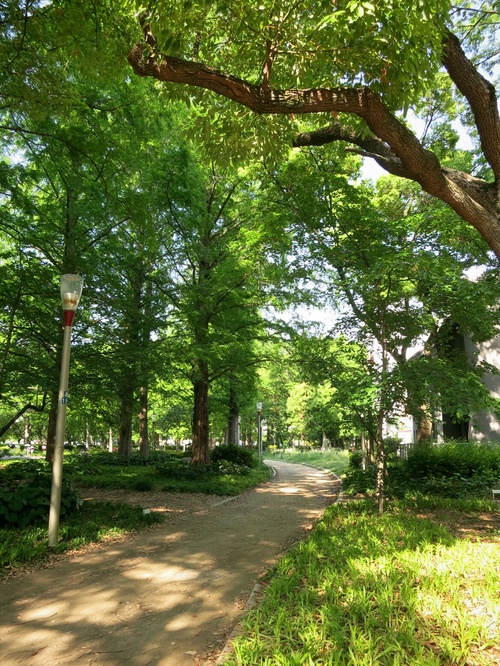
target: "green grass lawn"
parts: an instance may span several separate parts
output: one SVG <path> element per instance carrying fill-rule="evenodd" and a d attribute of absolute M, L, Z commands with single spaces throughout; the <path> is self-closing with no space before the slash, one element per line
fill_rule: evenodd
<path fill-rule="evenodd" d="M 307 451 L 301 451 L 297 449 L 285 449 L 272 452 L 265 451 L 265 456 L 267 459 L 282 460 L 285 462 L 290 462 L 308 464 L 318 468 L 328 470 L 334 473 L 338 476 L 342 476 L 346 471 L 348 464 L 349 455 L 348 451 L 336 449 L 328 449 L 323 451 L 319 449 L 314 449 Z"/>
<path fill-rule="evenodd" d="M 330 507 L 309 537 L 291 550 L 266 577 L 267 584 L 261 605 L 246 617 L 243 634 L 234 641 L 234 655 L 225 661 L 225 666 L 256 664 L 267 666 L 395 666 L 442 666 L 461 665 L 496 666 L 500 661 L 500 521 L 498 506 L 487 502 L 461 502 L 456 510 L 448 499 L 442 509 L 435 500 L 430 511 L 428 503 L 392 503 L 381 518 L 372 503 L 354 501 Z"/>

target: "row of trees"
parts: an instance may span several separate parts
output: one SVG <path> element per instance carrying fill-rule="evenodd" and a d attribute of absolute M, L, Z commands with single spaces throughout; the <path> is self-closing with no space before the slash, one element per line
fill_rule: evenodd
<path fill-rule="evenodd" d="M 74 332 L 69 428 L 78 440 L 112 430 L 117 433 L 119 454 L 129 456 L 134 437 L 148 453 L 152 412 L 169 433 L 190 422 L 194 464 L 208 463 L 210 431 L 234 441 L 237 421 L 250 434 L 256 397 L 266 401 L 270 441 L 311 438 L 334 441 L 347 434 L 364 432 L 378 449 L 380 485 L 384 466 L 382 424 L 400 408 L 418 416 L 424 437 L 437 408 L 459 416 L 490 402 L 479 378 L 485 368 L 468 366 L 458 354 L 432 355 L 443 320 L 482 341 L 496 332 L 497 264 L 495 150 L 498 115 L 485 74 L 496 64 L 491 32 L 497 10 L 468 3 L 457 12 L 447 3 L 416 2 L 403 11 L 387 0 L 376 4 L 355 0 L 288 8 L 267 2 L 228 7 L 227 3 L 157 3 L 137 20 L 133 2 L 98 0 L 92 3 L 28 0 L 23 4 L 6 2 L 0 7 L 1 117 L 2 139 L 0 233 L 0 435 L 7 436 L 17 418 L 29 412 L 46 414 L 48 457 L 52 455 L 57 399 L 60 329 L 57 280 L 60 273 L 81 272 L 86 285 Z M 319 331 L 280 319 L 279 313 L 301 304 L 336 311 L 335 320 Z M 376 187 L 360 181 L 360 158 L 340 152 L 339 141 L 348 141 L 402 179 L 382 178 Z M 477 130 L 473 150 L 457 150 L 456 119 Z M 425 120 L 422 139 L 416 140 L 399 111 L 411 107 Z M 325 112 L 355 114 L 363 124 L 339 122 L 323 127 Z M 484 271 L 478 282 L 467 279 L 467 270 L 480 264 Z M 155 87 L 150 77 L 190 86 Z M 418 359 L 412 355 L 416 344 L 428 345 Z M 222 95 L 215 103 L 205 89 Z M 241 78 L 223 74 L 227 66 Z M 269 115 L 255 117 L 246 107 Z M 292 141 L 302 149 L 288 152 Z M 243 107 L 228 106 L 226 97 Z"/>

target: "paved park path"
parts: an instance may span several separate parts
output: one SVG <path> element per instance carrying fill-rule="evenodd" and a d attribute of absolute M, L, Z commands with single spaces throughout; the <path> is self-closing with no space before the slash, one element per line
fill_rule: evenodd
<path fill-rule="evenodd" d="M 158 528 L 145 530 L 133 538 L 68 557 L 45 568 L 4 580 L 0 585 L 0 666 L 187 666 L 215 664 L 231 632 L 239 620 L 257 580 L 322 514 L 325 507 L 336 500 L 340 484 L 327 474 L 306 466 L 271 461 L 277 473 L 271 481 L 236 498 L 222 500 L 212 496 L 204 497 L 188 515 L 175 514 Z"/>

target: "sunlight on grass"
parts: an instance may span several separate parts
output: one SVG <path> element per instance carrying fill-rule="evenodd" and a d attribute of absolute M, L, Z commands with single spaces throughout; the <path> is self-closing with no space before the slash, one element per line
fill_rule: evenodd
<path fill-rule="evenodd" d="M 317 468 L 330 471 L 341 477 L 347 468 L 349 455 L 347 451 L 336 449 L 301 451 L 297 449 L 284 449 L 270 452 L 266 451 L 266 458 L 273 460 L 281 460 L 284 462 L 289 462 L 307 464 Z"/>
<path fill-rule="evenodd" d="M 20 566 L 49 559 L 53 553 L 60 553 L 76 549 L 87 544 L 112 540 L 163 520 L 161 516 L 155 513 L 145 515 L 141 507 L 133 507 L 128 505 L 106 502 L 85 502 L 80 511 L 76 514 L 63 520 L 59 532 L 60 540 L 54 548 L 50 549 L 48 545 L 47 526 L 39 526 L 20 529 L 0 529 L 0 563 L 4 574 Z"/>
<path fill-rule="evenodd" d="M 383 666 L 445 664 L 497 665 L 499 653 L 495 647 L 500 644 L 500 549 L 497 543 L 483 543 L 456 539 L 442 526 L 397 508 L 379 518 L 367 503 L 352 505 L 331 507 L 308 539 L 300 543 L 273 568 L 262 605 L 246 617 L 244 635 L 234 642 L 234 655 L 224 663 L 228 665 L 263 664 L 378 665 Z"/>

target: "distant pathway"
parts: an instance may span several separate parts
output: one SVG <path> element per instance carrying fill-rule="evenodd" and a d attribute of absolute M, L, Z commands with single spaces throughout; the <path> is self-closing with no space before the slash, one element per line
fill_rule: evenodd
<path fill-rule="evenodd" d="M 128 540 L 68 558 L 47 568 L 6 580 L 0 586 L 0 666 L 79 666 L 188 666 L 214 664 L 232 629 L 238 621 L 255 582 L 294 541 L 304 536 L 304 532 L 336 498 L 339 484 L 327 474 L 302 465 L 270 461 L 278 474 L 273 480 L 234 499 L 207 497 L 205 506 L 182 520 L 173 517 L 158 529 L 147 530 Z"/>

